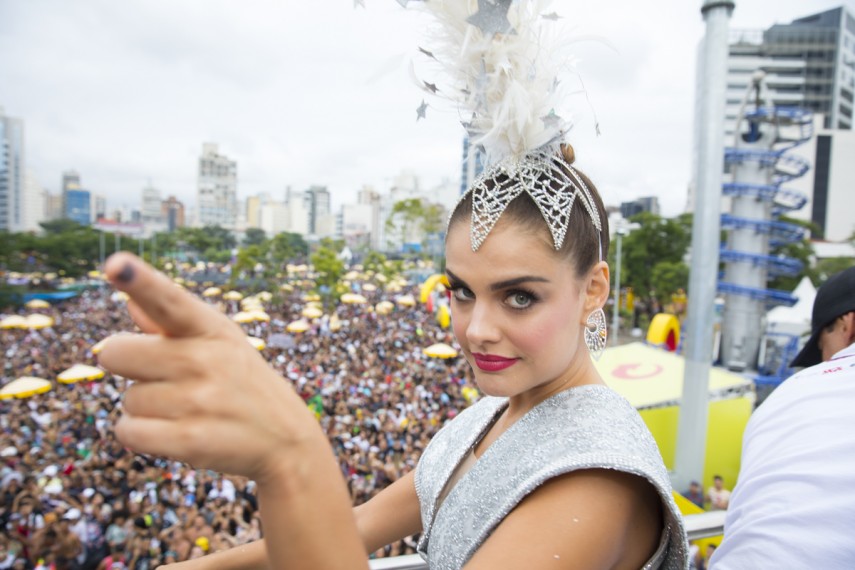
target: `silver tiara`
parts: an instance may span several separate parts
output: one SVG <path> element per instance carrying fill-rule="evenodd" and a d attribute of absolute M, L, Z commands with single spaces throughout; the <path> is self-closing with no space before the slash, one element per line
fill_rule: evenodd
<path fill-rule="evenodd" d="M 488 169 L 476 179 L 469 190 L 461 196 L 460 202 L 471 194 L 472 208 L 470 235 L 472 251 L 477 251 L 496 224 L 508 205 L 523 192 L 527 193 L 537 206 L 549 228 L 555 249 L 560 250 L 565 238 L 572 209 L 577 199 L 581 201 L 598 233 L 598 239 L 601 243 L 602 224 L 598 210 L 590 190 L 576 171 L 554 151 L 541 148 L 519 158 L 509 157 Z"/>

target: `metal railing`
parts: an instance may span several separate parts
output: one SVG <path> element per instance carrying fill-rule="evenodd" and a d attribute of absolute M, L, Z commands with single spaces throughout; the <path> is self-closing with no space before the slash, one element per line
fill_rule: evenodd
<path fill-rule="evenodd" d="M 683 516 L 688 536 L 690 541 L 722 535 L 726 511 L 712 511 L 703 513 Z M 419 555 L 407 555 L 394 557 L 371 560 L 370 565 L 371 570 L 428 570 L 428 566 Z"/>

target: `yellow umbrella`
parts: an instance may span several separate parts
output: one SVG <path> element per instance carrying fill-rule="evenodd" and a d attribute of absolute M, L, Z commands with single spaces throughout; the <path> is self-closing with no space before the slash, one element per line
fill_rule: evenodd
<path fill-rule="evenodd" d="M 0 391 L 0 400 L 14 398 L 25 398 L 50 391 L 52 387 L 51 381 L 40 378 L 26 376 L 17 379 L 5 385 Z"/>
<path fill-rule="evenodd" d="M 307 294 L 302 297 L 303 301 L 308 302 L 316 301 L 320 301 L 321 300 L 319 295 L 315 294 Z"/>
<path fill-rule="evenodd" d="M 380 301 L 375 307 L 375 311 L 379 314 L 383 315 L 387 315 L 393 311 L 394 307 L 394 303 L 387 301 Z"/>
<path fill-rule="evenodd" d="M 403 306 L 412 307 L 416 305 L 416 299 L 411 295 L 402 295 L 396 299 L 397 304 Z"/>
<path fill-rule="evenodd" d="M 46 301 L 42 299 L 34 299 L 27 302 L 24 306 L 30 309 L 40 309 L 49 308 L 50 304 Z"/>
<path fill-rule="evenodd" d="M 54 319 L 46 315 L 38 314 L 31 314 L 26 317 L 26 327 L 30 329 L 41 329 L 49 327 L 54 324 Z"/>
<path fill-rule="evenodd" d="M 265 311 L 261 310 L 252 310 L 247 313 L 252 317 L 252 320 L 257 321 L 261 321 L 268 322 L 270 321 L 270 317 Z"/>
<path fill-rule="evenodd" d="M 329 327 L 331 331 L 336 332 L 342 328 L 342 323 L 337 314 L 333 314 L 329 322 Z"/>
<path fill-rule="evenodd" d="M 254 298 L 249 298 L 249 300 L 245 299 L 241 301 L 241 305 L 242 309 L 247 311 L 256 310 L 262 310 L 262 303 L 258 300 Z"/>
<path fill-rule="evenodd" d="M 243 324 L 253 322 L 255 319 L 251 313 L 247 312 L 241 311 L 232 316 L 232 320 L 239 323 Z"/>
<path fill-rule="evenodd" d="M 351 271 L 346 274 L 345 273 L 344 279 L 352 281 L 355 280 L 359 279 L 359 273 L 355 271 Z"/>
<path fill-rule="evenodd" d="M 456 357 L 459 353 L 454 348 L 447 344 L 443 343 L 438 343 L 423 349 L 423 353 L 427 356 L 444 359 Z"/>
<path fill-rule="evenodd" d="M 125 292 L 121 291 L 117 291 L 113 293 L 112 297 L 115 301 L 120 302 L 126 302 L 130 299 L 129 295 Z"/>
<path fill-rule="evenodd" d="M 292 285 L 288 284 L 284 284 L 280 286 L 280 290 L 286 292 L 292 292 L 294 291 L 294 287 Z"/>
<path fill-rule="evenodd" d="M 367 299 L 363 296 L 359 294 L 349 293 L 344 293 L 340 298 L 341 302 L 347 304 L 363 304 L 367 302 Z"/>
<path fill-rule="evenodd" d="M 369 292 L 373 292 L 377 290 L 377 286 L 370 283 L 369 283 L 362 285 L 363 290 Z"/>
<path fill-rule="evenodd" d="M 319 318 L 323 315 L 323 311 L 319 308 L 312 306 L 304 308 L 301 314 L 305 317 L 314 319 Z"/>
<path fill-rule="evenodd" d="M 25 317 L 17 315 L 13 315 L 3 319 L 0 323 L 0 329 L 27 328 L 27 320 Z"/>
<path fill-rule="evenodd" d="M 309 330 L 310 326 L 308 322 L 302 319 L 289 323 L 286 327 L 286 331 L 293 333 L 301 333 Z"/>
<path fill-rule="evenodd" d="M 266 347 L 266 344 L 264 340 L 257 337 L 247 336 L 247 341 L 255 348 L 260 351 Z"/>
<path fill-rule="evenodd" d="M 101 277 L 101 275 L 100 271 L 96 270 L 92 270 L 88 272 L 88 276 L 91 278 L 97 278 Z"/>
<path fill-rule="evenodd" d="M 382 283 L 384 283 L 388 280 L 386 276 L 382 274 L 377 274 L 375 277 L 376 280 Z"/>
<path fill-rule="evenodd" d="M 236 291 L 229 291 L 222 295 L 223 299 L 231 301 L 237 301 L 242 300 L 243 296 L 240 292 Z"/>
<path fill-rule="evenodd" d="M 396 283 L 392 282 L 394 283 L 389 283 L 385 288 L 387 292 L 394 293 L 398 293 L 402 291 L 402 290 L 401 286 Z"/>
<path fill-rule="evenodd" d="M 219 296 L 222 292 L 220 288 L 216 287 L 208 287 L 201 293 L 205 297 L 212 297 Z"/>
<path fill-rule="evenodd" d="M 273 294 L 267 291 L 260 291 L 256 296 L 258 299 L 264 302 L 268 302 L 272 300 Z"/>
<path fill-rule="evenodd" d="M 81 381 L 88 381 L 99 380 L 105 376 L 105 372 L 99 368 L 81 364 L 75 364 L 75 365 L 59 374 L 57 379 L 60 383 L 69 384 Z"/>

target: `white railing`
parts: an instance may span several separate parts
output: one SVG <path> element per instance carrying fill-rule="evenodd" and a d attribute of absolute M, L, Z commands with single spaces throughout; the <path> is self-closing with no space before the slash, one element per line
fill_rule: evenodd
<path fill-rule="evenodd" d="M 713 511 L 697 514 L 684 516 L 684 521 L 690 541 L 710 537 L 722 535 L 725 516 L 725 511 Z M 428 567 L 419 555 L 402 556 L 370 560 L 370 566 L 371 570 L 428 570 Z"/>

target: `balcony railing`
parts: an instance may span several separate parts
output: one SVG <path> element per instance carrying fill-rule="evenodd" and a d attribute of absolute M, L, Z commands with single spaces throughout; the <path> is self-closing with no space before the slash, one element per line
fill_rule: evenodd
<path fill-rule="evenodd" d="M 725 511 L 713 511 L 697 514 L 684 516 L 685 524 L 690 541 L 722 535 L 724 525 Z M 402 556 L 370 560 L 370 566 L 371 570 L 428 570 L 426 563 L 417 555 Z"/>

